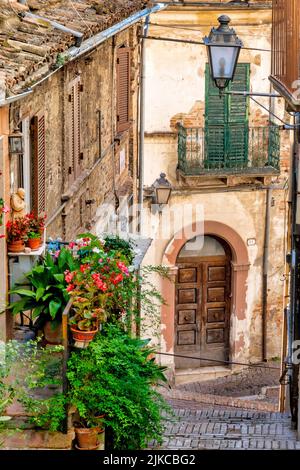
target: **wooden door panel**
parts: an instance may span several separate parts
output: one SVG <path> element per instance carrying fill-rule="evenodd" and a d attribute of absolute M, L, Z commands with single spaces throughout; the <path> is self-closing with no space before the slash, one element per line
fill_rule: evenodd
<path fill-rule="evenodd" d="M 201 334 L 201 356 L 215 361 L 219 360 L 227 361 L 229 358 L 229 328 L 230 306 L 230 267 L 229 260 L 223 258 L 218 261 L 207 261 L 202 263 L 203 275 L 203 294 L 202 311 Z M 218 363 L 211 361 L 205 361 L 205 365 L 218 365 Z M 223 365 L 221 361 L 219 365 Z"/>
<path fill-rule="evenodd" d="M 218 365 L 218 360 L 229 360 L 229 328 L 230 306 L 230 260 L 223 256 L 218 258 L 214 256 L 213 260 L 198 258 L 193 264 L 188 258 L 186 263 L 179 263 L 176 284 L 175 345 L 175 353 L 185 355 L 195 359 L 180 358 L 176 357 L 176 368 L 195 368 L 201 366 Z M 201 357 L 209 360 L 201 360 L 194 360 Z"/>
<path fill-rule="evenodd" d="M 178 336 L 177 343 L 180 347 L 180 345 L 186 346 L 187 345 L 196 345 L 196 331 L 194 330 L 180 330 L 182 331 L 178 331 Z"/>
<path fill-rule="evenodd" d="M 175 353 L 195 357 L 199 357 L 200 351 L 200 337 L 199 333 L 201 316 L 199 308 L 200 300 L 200 272 L 198 264 L 189 263 L 179 264 L 176 286 L 176 293 L 175 338 Z M 195 367 L 194 359 L 180 358 L 176 357 L 176 367 L 183 368 Z"/>
<path fill-rule="evenodd" d="M 188 309 L 178 311 L 178 325 L 189 324 L 195 324 L 196 322 L 196 320 L 197 308 L 193 309 L 188 310 Z"/>
<path fill-rule="evenodd" d="M 225 333 L 224 328 L 218 328 L 208 329 L 207 327 L 206 332 L 206 340 L 207 344 L 218 343 L 224 343 L 225 339 Z"/>
<path fill-rule="evenodd" d="M 225 307 L 221 307 L 217 308 L 208 308 L 207 311 L 207 322 L 210 323 L 225 322 L 225 317 L 226 313 L 225 311 Z"/>
<path fill-rule="evenodd" d="M 178 282 L 181 283 L 196 283 L 197 281 L 197 268 L 183 268 L 179 270 L 178 279 L 179 279 Z"/>
<path fill-rule="evenodd" d="M 225 266 L 209 266 L 208 269 L 208 281 L 225 281 L 226 277 L 226 271 Z"/>
<path fill-rule="evenodd" d="M 190 289 L 178 289 L 178 302 L 179 304 L 183 304 L 196 303 L 197 295 L 197 291 L 194 287 L 193 289 L 189 288 Z"/>
<path fill-rule="evenodd" d="M 225 302 L 225 286 L 223 287 L 209 287 L 208 285 L 207 290 L 207 302 Z"/>

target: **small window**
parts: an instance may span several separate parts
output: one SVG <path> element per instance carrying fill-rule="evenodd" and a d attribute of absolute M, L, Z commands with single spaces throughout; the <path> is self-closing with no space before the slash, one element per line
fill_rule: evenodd
<path fill-rule="evenodd" d="M 181 250 L 177 258 L 198 257 L 221 256 L 225 256 L 225 251 L 222 245 L 216 238 L 209 236 L 204 236 L 200 235 L 200 236 L 195 237 L 187 242 Z"/>
<path fill-rule="evenodd" d="M 117 132 L 120 133 L 128 129 L 130 125 L 130 48 L 122 47 L 118 49 L 117 58 Z"/>

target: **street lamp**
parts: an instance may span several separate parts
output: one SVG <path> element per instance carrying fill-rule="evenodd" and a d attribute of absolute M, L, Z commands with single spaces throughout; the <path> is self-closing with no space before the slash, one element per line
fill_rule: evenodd
<path fill-rule="evenodd" d="M 23 154 L 23 135 L 20 131 L 19 129 L 15 129 L 13 133 L 14 134 L 9 135 L 9 150 L 11 155 L 18 155 Z"/>
<path fill-rule="evenodd" d="M 158 177 L 152 186 L 153 192 L 153 197 L 155 204 L 160 205 L 158 206 L 168 204 L 169 199 L 172 191 L 172 187 L 170 183 L 166 178 L 166 174 L 165 173 L 161 173 L 159 179 Z"/>
<path fill-rule="evenodd" d="M 207 47 L 208 53 L 208 57 L 211 75 L 216 85 L 219 89 L 221 94 L 227 86 L 229 82 L 233 80 L 234 75 L 238 60 L 240 51 L 243 45 L 242 41 L 238 38 L 234 29 L 228 26 L 231 20 L 227 15 L 223 15 L 218 18 L 220 24 L 218 28 L 212 28 L 209 36 L 204 38 L 204 42 Z"/>

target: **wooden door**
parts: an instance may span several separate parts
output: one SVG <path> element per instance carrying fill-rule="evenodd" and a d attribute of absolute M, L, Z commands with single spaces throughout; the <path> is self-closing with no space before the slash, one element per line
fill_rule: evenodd
<path fill-rule="evenodd" d="M 176 286 L 175 313 L 175 354 L 197 358 L 205 358 L 209 361 L 175 357 L 176 368 L 194 368 L 215 365 L 225 365 L 214 361 L 227 361 L 229 357 L 229 329 L 231 302 L 230 283 L 230 259 L 225 256 L 202 258 L 192 260 L 187 259 L 178 264 L 178 270 Z"/>

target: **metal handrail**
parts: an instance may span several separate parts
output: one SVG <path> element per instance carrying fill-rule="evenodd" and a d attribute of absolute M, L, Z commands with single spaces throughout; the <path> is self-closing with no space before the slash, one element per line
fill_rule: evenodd
<path fill-rule="evenodd" d="M 209 125 L 203 128 L 199 127 L 185 127 L 181 124 L 178 124 L 178 168 L 187 175 L 196 175 L 208 173 L 223 173 L 227 174 L 250 173 L 279 173 L 280 167 L 280 128 L 275 125 L 256 127 L 248 127 L 242 124 L 220 125 Z"/>

